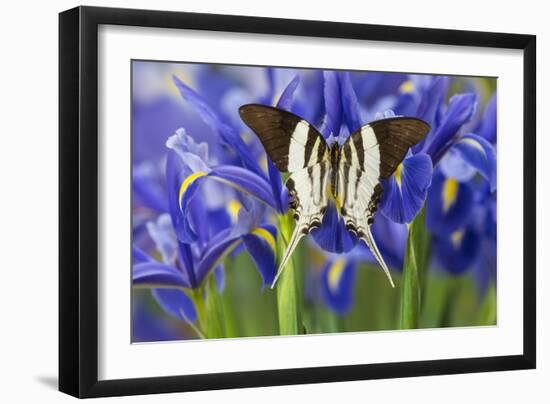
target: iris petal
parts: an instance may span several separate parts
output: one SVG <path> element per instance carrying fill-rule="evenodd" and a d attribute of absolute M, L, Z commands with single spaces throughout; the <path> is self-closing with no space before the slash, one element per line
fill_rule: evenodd
<path fill-rule="evenodd" d="M 156 222 L 147 222 L 147 228 L 149 235 L 154 242 L 157 250 L 159 251 L 162 257 L 162 261 L 168 264 L 173 264 L 177 253 L 177 244 L 170 217 L 168 214 L 161 214 L 158 218 Z"/>
<path fill-rule="evenodd" d="M 200 224 L 195 224 L 190 213 L 192 202 L 197 190 L 202 182 L 206 179 L 215 180 L 230 186 L 244 193 L 252 196 L 264 203 L 276 209 L 280 206 L 274 198 L 272 189 L 270 183 L 263 178 L 248 170 L 241 167 L 226 165 L 213 168 L 208 174 L 204 173 L 193 173 L 186 177 L 176 187 L 180 191 L 174 192 L 174 184 L 169 191 L 171 214 L 178 239 L 183 242 L 193 242 L 197 240 L 197 226 Z M 173 178 L 169 178 L 169 183 L 173 185 L 177 176 L 170 174 Z M 168 159 L 167 168 L 173 169 L 171 158 Z"/>
<path fill-rule="evenodd" d="M 396 97 L 392 110 L 394 110 L 397 115 L 404 116 L 415 116 L 417 111 L 416 103 L 414 94 L 409 93 L 403 93 Z"/>
<path fill-rule="evenodd" d="M 142 163 L 142 164 L 132 169 L 132 191 L 137 200 L 147 207 L 158 212 L 166 212 L 167 210 L 166 198 L 159 184 L 159 179 L 155 177 L 154 168 L 149 165 Z"/>
<path fill-rule="evenodd" d="M 256 160 L 250 152 L 248 147 L 234 128 L 224 122 L 214 110 L 202 97 L 175 76 L 173 76 L 173 80 L 179 90 L 182 97 L 189 102 L 202 119 L 210 128 L 219 133 L 224 143 L 225 143 L 234 149 L 241 160 L 244 166 L 253 172 L 261 176 L 264 175 Z"/>
<path fill-rule="evenodd" d="M 154 260 L 148 254 L 139 248 L 133 245 L 132 250 L 132 255 L 133 263 L 138 264 L 136 263 L 141 263 L 150 261 Z"/>
<path fill-rule="evenodd" d="M 479 248 L 479 236 L 476 232 L 468 228 L 457 230 L 445 236 L 436 238 L 435 243 L 435 250 L 438 261 L 449 271 L 455 275 L 459 275 L 469 269 L 474 262 L 477 256 Z"/>
<path fill-rule="evenodd" d="M 167 156 L 166 170 L 167 186 L 168 202 L 169 212 L 171 217 L 174 230 L 178 239 L 183 242 L 190 243 L 197 240 L 197 235 L 190 223 L 190 219 L 187 214 L 183 213 L 180 208 L 179 192 L 180 192 L 182 181 L 180 179 L 185 172 L 178 156 L 173 152 L 169 152 Z M 187 193 L 192 196 L 192 193 L 188 188 Z"/>
<path fill-rule="evenodd" d="M 442 122 L 434 132 L 430 134 L 423 149 L 423 151 L 431 156 L 435 166 L 440 160 L 447 148 L 449 143 L 458 132 L 461 127 L 470 120 L 476 110 L 477 102 L 477 95 L 473 93 L 456 94 L 451 98 L 445 115 Z"/>
<path fill-rule="evenodd" d="M 291 112 L 291 106 L 293 101 L 294 93 L 300 83 L 300 79 L 297 74 L 289 83 L 285 88 L 282 93 L 277 103 L 277 108 L 283 109 Z"/>
<path fill-rule="evenodd" d="M 268 174 L 277 210 L 280 213 L 284 213 L 288 208 L 288 202 L 284 200 L 283 195 L 283 191 L 282 180 L 281 175 L 279 171 L 274 165 L 270 159 L 268 159 Z"/>
<path fill-rule="evenodd" d="M 185 274 L 185 276 L 189 279 L 190 287 L 195 289 L 198 285 L 196 280 L 195 271 L 195 261 L 191 245 L 186 243 L 178 242 L 179 254 L 179 264 Z"/>
<path fill-rule="evenodd" d="M 273 164 L 269 158 L 267 161 L 268 169 L 268 175 L 273 194 L 278 212 L 283 213 L 288 209 L 288 202 L 283 198 L 282 183 L 281 175 L 278 169 Z M 284 89 L 277 103 L 277 107 L 285 110 L 290 111 L 295 91 L 300 81 L 299 77 L 297 74 Z"/>
<path fill-rule="evenodd" d="M 394 94 L 396 93 L 401 85 L 407 78 L 406 74 L 393 73 L 389 75 L 387 73 L 377 72 L 368 72 L 366 73 L 352 73 L 352 77 L 357 90 L 357 94 L 362 103 L 366 104 L 370 107 L 378 100 L 383 97 Z"/>
<path fill-rule="evenodd" d="M 496 152 L 494 147 L 486 140 L 482 137 L 474 134 L 467 134 L 460 139 L 452 148 L 456 150 L 461 154 L 462 158 L 472 166 L 475 167 L 484 178 L 489 181 L 492 191 L 496 190 Z"/>
<path fill-rule="evenodd" d="M 460 182 L 465 182 L 469 181 L 476 175 L 477 171 L 476 169 L 463 159 L 462 155 L 453 146 L 444 156 L 439 163 L 438 167 L 444 175 L 448 177 L 452 177 L 456 179 Z"/>
<path fill-rule="evenodd" d="M 323 268 L 321 272 L 321 293 L 326 305 L 331 309 L 339 314 L 345 314 L 352 308 L 353 300 L 353 289 L 356 270 L 356 266 L 351 261 L 347 261 L 343 259 L 336 259 L 338 260 L 328 262 Z"/>
<path fill-rule="evenodd" d="M 400 271 L 402 270 L 406 246 L 406 242 L 408 235 L 407 225 L 403 224 L 397 223 L 387 218 L 382 214 L 377 214 L 374 218 L 374 222 L 372 226 L 373 237 L 385 261 L 390 268 Z M 374 257 L 370 260 L 375 263 Z"/>
<path fill-rule="evenodd" d="M 206 275 L 222 262 L 225 257 L 232 252 L 233 249 L 240 243 L 242 235 L 231 231 L 232 229 L 227 230 L 218 234 L 204 251 L 202 257 L 195 268 L 196 270 L 197 284 L 199 284 L 205 279 Z"/>
<path fill-rule="evenodd" d="M 272 101 L 274 97 L 275 91 L 275 72 L 274 68 L 270 67 L 265 68 L 265 72 L 267 83 L 267 89 L 265 94 L 261 103 L 264 104 L 271 104 Z"/>
<path fill-rule="evenodd" d="M 277 205 L 270 185 L 265 178 L 243 168 L 229 165 L 224 165 L 213 168 L 208 177 L 212 178 L 227 184 L 241 191 L 254 197 L 260 201 L 276 209 Z"/>
<path fill-rule="evenodd" d="M 492 96 L 485 109 L 483 117 L 478 127 L 476 128 L 475 133 L 476 133 L 484 138 L 489 142 L 493 144 L 496 143 L 497 129 L 497 96 L 496 91 Z"/>
<path fill-rule="evenodd" d="M 330 71 L 323 71 L 324 85 L 324 92 L 325 116 L 321 131 L 322 135 L 327 139 L 330 135 L 337 136 L 339 135 L 342 120 L 342 108 L 340 90 L 340 81 L 338 77 L 338 72 Z"/>
<path fill-rule="evenodd" d="M 254 261 L 261 276 L 263 281 L 263 287 L 272 283 L 276 272 L 276 239 L 277 235 L 276 228 L 271 225 L 264 225 L 255 229 L 249 234 L 243 237 L 243 241 L 250 255 Z"/>
<path fill-rule="evenodd" d="M 361 127 L 363 123 L 361 118 L 361 114 L 359 109 L 359 105 L 356 94 L 352 86 L 349 72 L 340 72 L 340 81 L 341 101 L 343 112 L 344 120 L 349 131 L 351 133 Z"/>
<path fill-rule="evenodd" d="M 444 76 L 437 76 L 432 81 L 422 96 L 420 103 L 416 112 L 416 116 L 430 124 L 433 127 L 435 123 L 436 114 L 444 101 L 447 93 L 449 81 L 448 77 Z"/>
<path fill-rule="evenodd" d="M 496 239 L 486 238 L 480 237 L 479 250 L 476 261 L 471 269 L 473 269 L 472 273 L 478 287 L 481 296 L 483 296 L 488 288 L 489 284 L 496 281 L 497 250 Z"/>
<path fill-rule="evenodd" d="M 188 322 L 194 322 L 197 318 L 195 307 L 193 302 L 182 290 L 156 288 L 152 290 L 152 294 L 157 302 L 163 309 L 164 311 L 181 320 Z"/>
<path fill-rule="evenodd" d="M 153 287 L 178 288 L 184 287 L 189 288 L 191 286 L 188 280 L 183 273 L 172 267 L 155 261 L 135 264 L 132 269 L 132 279 L 134 285 Z"/>
<path fill-rule="evenodd" d="M 223 291 L 225 287 L 225 278 L 224 265 L 220 263 L 214 270 L 215 281 L 217 289 L 220 293 L 220 294 L 224 292 Z"/>
<path fill-rule="evenodd" d="M 432 163 L 430 157 L 425 154 L 418 154 L 406 158 L 396 172 L 384 185 L 384 190 L 381 203 L 381 211 L 385 216 L 398 223 L 407 223 L 411 222 L 422 207 L 426 198 L 429 187 L 431 183 L 432 173 Z"/>
<path fill-rule="evenodd" d="M 319 228 L 312 230 L 311 234 L 318 246 L 329 252 L 341 253 L 350 251 L 358 242 L 358 238 L 348 231 L 345 227 L 344 221 L 339 217 L 335 206 L 331 202 L 329 204 L 323 218 L 322 224 Z"/>
<path fill-rule="evenodd" d="M 447 236 L 464 225 L 468 220 L 472 211 L 473 203 L 473 191 L 470 184 L 456 181 L 456 179 L 446 177 L 439 171 L 434 175 L 427 199 L 426 223 L 428 228 L 434 233 L 443 236 Z"/>

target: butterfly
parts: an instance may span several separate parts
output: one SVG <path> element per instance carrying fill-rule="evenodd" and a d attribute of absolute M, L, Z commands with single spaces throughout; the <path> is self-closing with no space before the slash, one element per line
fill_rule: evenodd
<path fill-rule="evenodd" d="M 239 108 L 240 118 L 258 137 L 271 161 L 281 173 L 291 173 L 286 181 L 296 224 L 274 279 L 273 287 L 299 241 L 314 229 L 321 226 L 330 199 L 345 222 L 345 228 L 365 242 L 389 279 L 390 285 L 394 286 L 389 270 L 375 242 L 370 228 L 383 191 L 381 181 L 390 178 L 404 158 L 409 148 L 421 141 L 430 130 L 430 126 L 420 119 L 408 117 L 395 117 L 373 121 L 350 134 L 342 146 L 336 142 L 329 145 L 315 127 L 300 117 L 288 111 L 258 104 L 247 104 Z"/>

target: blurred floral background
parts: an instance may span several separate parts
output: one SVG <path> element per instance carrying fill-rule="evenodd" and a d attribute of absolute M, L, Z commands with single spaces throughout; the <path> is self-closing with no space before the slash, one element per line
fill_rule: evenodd
<path fill-rule="evenodd" d="M 132 61 L 132 203 L 133 245 L 132 342 L 192 339 L 307 334 L 337 332 L 496 325 L 496 78 L 487 78 L 238 66 Z M 329 142 L 342 138 L 372 120 L 399 115 L 419 117 L 429 123 L 432 129 L 421 143 L 411 149 L 391 179 L 383 183 L 384 191 L 373 229 L 375 240 L 392 273 L 397 288 L 392 288 L 366 246 L 343 228 L 334 209 L 328 208 L 322 226 L 302 241 L 274 289 L 270 288 L 287 234 L 293 227 L 284 180 L 268 159 L 257 137 L 239 120 L 238 107 L 255 102 L 289 110 L 314 124 Z"/>

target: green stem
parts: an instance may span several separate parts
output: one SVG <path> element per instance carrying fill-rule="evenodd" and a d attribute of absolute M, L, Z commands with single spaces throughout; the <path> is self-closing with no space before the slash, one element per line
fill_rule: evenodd
<path fill-rule="evenodd" d="M 479 312 L 477 321 L 478 325 L 496 325 L 497 318 L 496 295 L 496 289 L 494 284 L 492 284 L 487 288 L 486 294 L 484 298 Z"/>
<path fill-rule="evenodd" d="M 303 333 L 303 329 L 301 315 L 303 298 L 302 295 L 302 282 L 300 270 L 295 266 L 294 259 L 291 257 L 279 278 L 276 285 L 279 328 L 280 335 L 294 335 Z M 280 261 L 284 253 L 293 231 L 293 217 L 289 214 L 287 215 L 281 215 L 279 219 L 279 228 L 277 240 L 277 253 Z"/>
<path fill-rule="evenodd" d="M 400 329 L 406 329 L 417 328 L 421 298 L 419 284 L 417 263 L 411 235 L 412 235 L 412 226 L 409 230 L 409 234 L 407 241 L 405 260 L 403 271 L 403 277 L 401 291 L 400 320 Z"/>
<path fill-rule="evenodd" d="M 410 225 L 407 239 L 402 281 L 401 290 L 400 317 L 400 329 L 407 329 L 418 328 L 422 298 L 423 286 L 429 258 L 429 246 L 430 236 L 425 227 L 425 209 L 424 207 Z"/>
<path fill-rule="evenodd" d="M 215 281 L 214 275 L 210 273 L 199 288 L 192 291 L 191 296 L 197 312 L 197 328 L 204 338 L 221 338 L 225 336 L 223 320 L 223 308 L 221 302 L 221 297 L 218 292 Z"/>
<path fill-rule="evenodd" d="M 225 329 L 223 312 L 223 308 L 220 295 L 216 283 L 214 274 L 212 273 L 206 277 L 206 293 L 205 298 L 206 302 L 205 319 L 205 324 L 204 328 L 207 338 L 221 338 L 225 337 Z"/>
<path fill-rule="evenodd" d="M 194 303 L 197 314 L 197 321 L 198 327 L 201 331 L 205 331 L 204 330 L 203 326 L 205 322 L 205 308 L 204 295 L 204 291 L 203 287 L 199 287 L 191 291 L 191 297 Z"/>

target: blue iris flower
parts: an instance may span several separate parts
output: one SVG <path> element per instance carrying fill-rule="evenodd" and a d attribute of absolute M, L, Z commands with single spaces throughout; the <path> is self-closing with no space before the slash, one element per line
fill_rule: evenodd
<path fill-rule="evenodd" d="M 434 177 L 427 201 L 427 225 L 434 236 L 434 248 L 439 264 L 453 274 L 460 274 L 469 269 L 473 269 L 480 291 L 484 292 L 496 273 L 496 148 L 496 95 L 492 95 L 480 120 L 472 126 L 477 133 L 455 134 L 444 147 L 447 151 L 441 158 Z"/>
<path fill-rule="evenodd" d="M 218 133 L 224 144 L 237 151 L 237 159 L 229 160 L 209 155 L 207 143 L 198 143 L 181 128 L 165 142 L 168 148 L 165 179 L 167 207 L 157 203 L 155 207 L 160 210 L 167 208 L 169 214 L 161 214 L 156 223 L 148 222 L 147 231 L 162 259 L 158 261 L 136 247 L 134 253 L 133 281 L 136 286 L 151 287 L 154 298 L 167 313 L 191 323 L 198 318 L 189 291 L 199 288 L 208 274 L 214 271 L 219 288 L 223 288 L 223 269 L 220 263 L 224 257 L 242 245 L 249 252 L 263 280 L 264 286 L 272 282 L 275 274 L 276 252 L 276 228 L 267 222 L 269 209 L 282 213 L 286 211 L 289 197 L 283 192 L 280 174 L 269 165 L 267 175 L 261 168 L 256 158 L 241 138 L 238 131 L 202 97 L 175 76 L 173 79 L 183 98 L 199 112 L 205 124 Z M 287 106 L 299 81 L 296 77 L 286 87 L 279 98 L 278 106 L 283 107 Z M 139 182 L 151 197 L 149 203 L 157 201 L 157 194 L 152 192 L 154 183 L 149 183 L 143 175 Z M 210 206 L 216 200 L 228 209 L 216 209 Z"/>
<path fill-rule="evenodd" d="M 437 168 L 427 202 L 427 226 L 435 234 L 448 236 L 453 232 L 461 227 L 469 220 L 474 204 L 474 192 L 472 184 L 479 176 L 487 182 L 490 192 L 494 192 L 496 188 L 496 149 L 485 137 L 474 133 L 461 134 L 456 132 L 445 144 L 446 153 L 440 158 L 440 163 Z M 491 128 L 496 127 L 496 116 L 494 112 L 495 96 L 486 107 L 486 111 L 478 124 L 477 128 L 486 128 L 483 133 L 490 132 L 489 136 L 493 136 Z M 475 105 L 465 106 L 467 98 L 471 101 L 472 97 L 455 98 L 455 102 L 463 105 L 459 108 L 455 106 L 448 114 L 462 109 L 458 115 L 462 118 L 457 122 L 462 122 L 465 116 L 472 117 Z M 430 150 L 437 150 L 433 145 L 435 141 L 430 138 L 430 144 L 423 146 Z M 443 121 L 449 126 L 450 117 L 445 116 Z M 447 109 L 451 110 L 452 98 Z M 458 127 L 456 123 L 453 125 L 453 129 Z M 471 110 L 465 113 L 465 109 Z"/>
<path fill-rule="evenodd" d="M 483 296 L 489 284 L 496 281 L 496 195 L 491 191 L 488 182 L 475 181 L 470 186 L 473 201 L 468 218 L 457 228 L 453 231 L 434 235 L 434 243 L 437 260 L 441 266 L 452 274 L 459 275 L 471 269 L 481 296 Z"/>
<path fill-rule="evenodd" d="M 441 160 L 449 154 L 460 154 L 459 165 L 464 166 L 463 159 L 475 165 L 488 177 L 494 176 L 496 169 L 492 162 L 496 161 L 494 150 L 485 140 L 474 134 L 460 136 L 460 132 L 464 125 L 468 123 L 474 115 L 477 103 L 477 96 L 472 93 L 459 94 L 452 96 L 446 107 L 445 102 L 449 78 L 441 76 L 416 76 L 416 80 L 411 79 L 401 85 L 408 90 L 396 100 L 396 108 L 403 110 L 403 102 L 405 95 L 409 96 L 410 105 L 416 105 L 416 111 L 413 115 L 428 122 L 432 128 L 425 139 L 411 150 L 403 162 L 397 169 L 395 175 L 383 184 L 386 190 L 383 195 L 381 203 L 381 210 L 388 217 L 397 222 L 406 223 L 411 222 L 423 205 L 432 184 L 433 166 L 437 166 Z M 442 185 L 437 181 L 432 188 L 438 188 Z M 436 175 L 434 181 L 439 179 Z M 469 198 L 465 193 L 464 198 Z"/>
<path fill-rule="evenodd" d="M 148 232 L 156 247 L 160 260 L 155 259 L 137 247 L 133 249 L 133 286 L 152 288 L 153 296 L 166 312 L 180 319 L 190 322 L 196 321 L 197 316 L 193 301 L 189 296 L 191 290 L 198 288 L 210 273 L 214 272 L 219 290 L 223 288 L 223 273 L 222 260 L 242 242 L 250 252 L 264 281 L 264 285 L 270 284 L 274 276 L 275 260 L 275 243 L 276 231 L 274 226 L 260 223 L 263 214 L 257 205 L 251 204 L 250 210 L 241 207 L 236 223 L 221 229 L 215 220 L 219 217 L 216 212 L 204 215 L 206 220 L 200 231 L 210 233 L 208 240 L 184 243 L 177 239 L 172 223 L 173 219 L 167 214 L 160 215 L 157 222 L 148 222 Z"/>
<path fill-rule="evenodd" d="M 382 255 L 393 269 L 401 270 L 406 246 L 407 226 L 427 202 L 427 225 L 432 233 L 436 259 L 443 267 L 456 274 L 490 261 L 496 246 L 495 222 L 490 221 L 496 186 L 496 94 L 492 97 L 480 119 L 476 114 L 477 96 L 472 93 L 457 94 L 448 99 L 449 81 L 448 77 L 378 73 L 357 74 L 347 72 L 245 68 L 224 67 L 229 74 L 221 75 L 211 68 L 197 68 L 193 88 L 175 75 L 171 79 L 185 105 L 169 103 L 170 108 L 153 108 L 144 115 L 165 114 L 170 130 L 160 126 L 154 137 L 166 140 L 165 133 L 175 133 L 168 140 L 161 159 L 154 163 L 136 159 L 133 170 L 135 232 L 141 231 L 134 249 L 134 285 L 151 288 L 155 298 L 167 313 L 191 323 L 198 317 L 189 292 L 198 288 L 210 273 L 214 273 L 219 289 L 223 288 L 223 258 L 237 251 L 247 251 L 253 259 L 265 285 L 270 284 L 275 274 L 277 230 L 270 222 L 288 211 L 288 195 L 279 172 L 267 158 L 261 144 L 238 117 L 238 106 L 252 102 L 275 106 L 296 113 L 318 127 L 327 142 L 343 144 L 350 134 L 372 120 L 400 115 L 415 116 L 430 123 L 431 129 L 425 140 L 410 150 L 392 177 L 385 181 L 380 208 L 374 219 L 373 233 Z M 333 204 L 329 204 L 320 228 L 312 231 L 312 240 L 329 255 L 321 273 L 321 293 L 327 306 L 339 313 L 346 313 L 351 308 L 355 274 L 358 262 L 375 262 L 367 247 L 346 229 Z M 493 278 L 485 272 L 478 277 L 486 284 Z M 146 125 L 147 134 L 139 137 L 150 138 L 155 126 Z M 479 183 L 486 184 L 485 194 L 478 191 Z M 180 122 L 176 110 L 185 118 Z"/>

